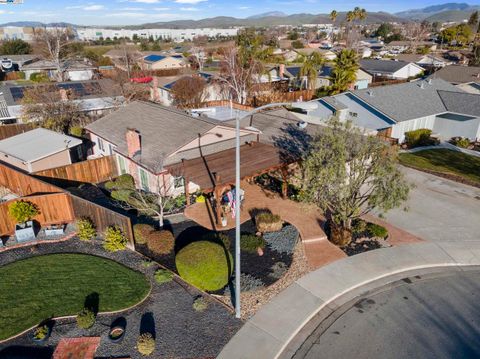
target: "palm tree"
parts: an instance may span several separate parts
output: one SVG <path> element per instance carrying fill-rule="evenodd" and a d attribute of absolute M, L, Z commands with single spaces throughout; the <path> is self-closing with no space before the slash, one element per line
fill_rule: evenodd
<path fill-rule="evenodd" d="M 346 27 L 346 43 L 347 49 L 349 46 L 349 41 L 350 27 L 350 23 L 354 21 L 356 17 L 356 15 L 354 11 L 348 11 L 346 15 L 347 26 Z"/>
<path fill-rule="evenodd" d="M 329 16 L 333 23 L 335 23 L 335 22 L 337 18 L 338 14 L 336 10 L 333 10 L 330 14 Z"/>
<path fill-rule="evenodd" d="M 318 71 L 323 64 L 324 64 L 325 60 L 321 54 L 317 52 L 314 52 L 311 54 L 303 57 L 303 64 L 298 75 L 302 78 L 307 78 L 307 88 L 314 89 L 316 84 L 316 79 L 318 75 Z"/>
<path fill-rule="evenodd" d="M 335 64 L 331 77 L 332 86 L 331 87 L 332 89 L 331 94 L 337 94 L 348 90 L 349 86 L 356 81 L 356 73 L 359 67 L 358 60 L 357 56 L 354 50 L 350 49 L 343 49 L 338 55 L 334 62 Z"/>

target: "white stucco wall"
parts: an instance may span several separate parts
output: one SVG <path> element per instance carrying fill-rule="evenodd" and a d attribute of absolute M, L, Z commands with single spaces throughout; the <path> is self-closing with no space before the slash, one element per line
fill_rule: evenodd
<path fill-rule="evenodd" d="M 423 72 L 423 69 L 413 64 L 410 64 L 406 66 L 397 71 L 393 74 L 393 77 L 399 79 L 407 79 L 407 78 L 416 76 Z"/>
<path fill-rule="evenodd" d="M 441 135 L 442 139 L 448 140 L 449 139 L 457 136 L 466 137 L 472 140 L 480 138 L 480 118 L 467 119 L 462 116 L 448 115 L 449 118 L 436 117 L 435 124 L 433 130 L 433 132 Z"/>
<path fill-rule="evenodd" d="M 429 116 L 407 121 L 399 122 L 392 126 L 392 132 L 391 137 L 399 139 L 400 143 L 404 141 L 405 137 L 405 132 L 411 131 L 419 129 L 429 129 L 433 130 L 435 122 L 435 115 L 431 115 L 433 116 Z"/>

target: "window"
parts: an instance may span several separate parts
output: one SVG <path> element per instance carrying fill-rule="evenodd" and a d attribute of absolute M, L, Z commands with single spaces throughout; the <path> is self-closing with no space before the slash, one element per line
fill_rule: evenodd
<path fill-rule="evenodd" d="M 184 177 L 179 176 L 179 177 L 174 176 L 174 188 L 176 189 L 184 187 Z"/>
<path fill-rule="evenodd" d="M 149 191 L 148 174 L 145 170 L 139 167 L 139 171 L 140 183 L 141 189 L 143 189 L 145 191 Z"/>
<path fill-rule="evenodd" d="M 98 146 L 101 152 L 102 151 L 103 153 L 104 149 L 104 145 L 103 140 L 99 137 L 97 138 L 98 142 Z"/>
<path fill-rule="evenodd" d="M 113 153 L 113 147 L 110 143 L 109 145 L 109 155 L 112 155 Z"/>
<path fill-rule="evenodd" d="M 127 169 L 126 162 L 125 158 L 118 156 L 118 162 L 120 173 L 120 174 L 124 174 L 127 173 Z"/>

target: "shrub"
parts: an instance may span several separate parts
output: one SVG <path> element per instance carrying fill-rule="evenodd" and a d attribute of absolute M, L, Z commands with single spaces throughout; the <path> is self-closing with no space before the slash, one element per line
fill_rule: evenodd
<path fill-rule="evenodd" d="M 77 137 L 82 137 L 84 135 L 84 131 L 83 127 L 79 126 L 72 126 L 69 130 L 70 134 Z"/>
<path fill-rule="evenodd" d="M 195 201 L 197 202 L 195 203 L 204 203 L 206 202 L 206 198 L 203 194 L 198 196 L 197 196 Z"/>
<path fill-rule="evenodd" d="M 18 223 L 24 223 L 31 220 L 40 213 L 39 209 L 34 203 L 23 200 L 19 200 L 21 201 L 16 201 L 10 204 L 8 208 L 8 212 L 11 217 Z"/>
<path fill-rule="evenodd" d="M 49 329 L 47 325 L 41 325 L 34 329 L 33 336 L 36 340 L 44 340 L 47 336 L 49 332 Z"/>
<path fill-rule="evenodd" d="M 156 271 L 154 277 L 156 282 L 159 284 L 167 283 L 173 280 L 173 273 L 167 270 L 161 269 L 160 269 Z"/>
<path fill-rule="evenodd" d="M 135 238 L 135 242 L 138 244 L 146 244 L 149 236 L 151 232 L 155 231 L 154 230 L 153 226 L 146 224 L 135 224 L 133 227 L 134 236 Z"/>
<path fill-rule="evenodd" d="M 154 262 L 149 260 L 142 260 L 141 263 L 142 267 L 147 268 L 148 268 L 154 265 Z"/>
<path fill-rule="evenodd" d="M 454 137 L 453 139 L 452 137 L 451 143 L 458 147 L 464 148 L 468 148 L 470 145 L 470 141 L 468 138 L 458 137 Z"/>
<path fill-rule="evenodd" d="M 242 293 L 256 291 L 264 288 L 266 286 L 265 285 L 262 280 L 253 276 L 249 274 L 243 273 L 241 273 L 241 277 L 240 281 L 241 291 Z M 226 296 L 231 296 L 231 291 L 229 287 L 227 287 L 224 292 L 225 297 Z"/>
<path fill-rule="evenodd" d="M 202 236 L 201 240 L 206 241 L 222 244 L 228 249 L 229 247 L 230 249 L 231 242 L 230 237 L 227 235 L 223 233 L 214 232 L 210 232 Z"/>
<path fill-rule="evenodd" d="M 214 291 L 221 289 L 228 283 L 233 269 L 233 259 L 231 255 L 222 245 L 207 241 L 199 241 L 191 243 L 179 251 L 175 259 L 176 265 L 178 272 L 183 279 L 193 285 L 203 290 Z"/>
<path fill-rule="evenodd" d="M 388 236 L 388 230 L 384 227 L 380 225 L 373 223 L 369 223 L 366 225 L 366 229 L 367 233 L 370 237 L 385 238 Z"/>
<path fill-rule="evenodd" d="M 273 232 L 281 230 L 283 223 L 279 215 L 275 215 L 268 212 L 264 212 L 256 215 L 255 220 L 256 226 L 258 231 L 263 233 L 268 232 Z"/>
<path fill-rule="evenodd" d="M 77 235 L 79 239 L 85 241 L 90 240 L 96 237 L 97 233 L 94 225 L 91 219 L 84 217 L 85 218 L 78 219 L 76 223 L 77 229 Z"/>
<path fill-rule="evenodd" d="M 276 251 L 280 253 L 293 254 L 297 242 L 299 237 L 298 231 L 295 227 L 291 225 L 287 225 L 277 232 L 265 233 L 264 238 L 265 242 L 271 249 Z"/>
<path fill-rule="evenodd" d="M 94 324 L 96 320 L 96 316 L 94 312 L 87 308 L 83 308 L 77 315 L 76 319 L 78 327 L 83 329 L 87 329 L 91 328 Z"/>
<path fill-rule="evenodd" d="M 123 174 L 111 181 L 106 182 L 104 187 L 108 190 L 116 189 L 117 190 L 123 190 L 127 189 L 132 190 L 135 188 L 135 182 L 133 177 L 129 174 Z"/>
<path fill-rule="evenodd" d="M 149 233 L 147 239 L 147 245 L 149 250 L 155 254 L 161 255 L 165 255 L 171 253 L 174 247 L 175 239 L 172 232 L 165 230 L 158 231 L 154 231 Z"/>
<path fill-rule="evenodd" d="M 258 236 L 251 234 L 245 234 L 241 236 L 240 240 L 240 244 L 241 250 L 248 252 L 253 253 L 257 252 L 258 247 L 263 249 L 265 246 L 265 241 L 262 236 Z"/>
<path fill-rule="evenodd" d="M 430 138 L 432 131 L 429 129 L 418 129 L 411 131 L 405 132 L 405 142 L 409 148 L 417 147 L 422 146 L 426 146 L 431 145 L 435 143 L 433 139 Z"/>
<path fill-rule="evenodd" d="M 106 229 L 105 234 L 104 244 L 103 246 L 105 250 L 112 252 L 120 251 L 125 249 L 127 244 L 127 239 L 122 231 L 119 227 L 115 226 L 111 226 Z"/>
<path fill-rule="evenodd" d="M 352 233 L 356 235 L 361 235 L 366 232 L 367 226 L 367 222 L 361 219 L 355 219 L 352 223 Z"/>
<path fill-rule="evenodd" d="M 139 337 L 137 341 L 137 345 L 136 347 L 139 353 L 145 356 L 147 356 L 153 353 L 155 349 L 155 341 L 153 337 L 150 333 L 144 333 L 139 336 Z"/>
<path fill-rule="evenodd" d="M 192 305 L 193 309 L 198 312 L 202 312 L 206 310 L 208 307 L 208 301 L 202 296 L 198 296 L 194 301 Z"/>
<path fill-rule="evenodd" d="M 32 73 L 30 76 L 30 79 L 31 81 L 39 83 L 44 82 L 49 82 L 50 80 L 47 74 L 40 72 L 36 73 Z"/>

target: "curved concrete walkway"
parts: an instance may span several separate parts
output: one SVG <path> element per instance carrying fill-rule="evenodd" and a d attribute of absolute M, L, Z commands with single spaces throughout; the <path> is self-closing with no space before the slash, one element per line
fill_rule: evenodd
<path fill-rule="evenodd" d="M 410 276 L 438 273 L 447 270 L 464 270 L 466 266 L 480 266 L 480 241 L 469 241 L 467 242 L 425 242 L 371 251 L 341 260 L 321 268 L 298 280 L 267 304 L 248 321 L 224 348 L 218 357 L 222 359 L 243 358 L 291 358 L 310 333 L 309 328 L 314 328 L 336 309 L 355 298 L 371 290 Z"/>

